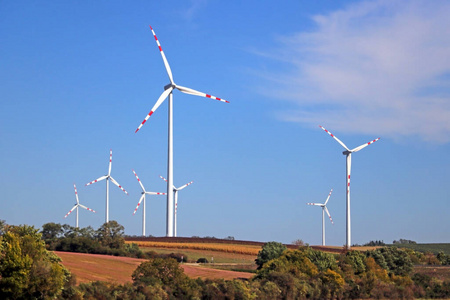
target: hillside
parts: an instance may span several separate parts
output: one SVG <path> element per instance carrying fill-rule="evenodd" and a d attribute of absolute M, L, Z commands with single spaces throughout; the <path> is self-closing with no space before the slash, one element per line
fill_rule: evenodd
<path fill-rule="evenodd" d="M 62 264 L 76 276 L 77 283 L 81 283 L 95 281 L 104 281 L 120 283 L 131 282 L 131 275 L 140 263 L 146 260 L 126 257 L 121 257 L 104 255 L 54 251 L 62 260 Z M 229 280 L 238 278 L 242 278 L 246 279 L 251 278 L 254 274 L 248 273 L 206 268 L 196 264 L 182 264 L 183 269 L 188 276 L 192 278 L 212 279 L 221 278 Z"/>

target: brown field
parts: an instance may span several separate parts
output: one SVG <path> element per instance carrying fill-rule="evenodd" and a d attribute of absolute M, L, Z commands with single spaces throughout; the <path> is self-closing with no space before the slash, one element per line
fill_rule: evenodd
<path fill-rule="evenodd" d="M 105 255 L 64 252 L 54 251 L 62 260 L 62 264 L 73 274 L 75 274 L 78 283 L 97 281 L 103 281 L 121 283 L 131 282 L 131 274 L 137 267 L 141 263 L 146 259 L 140 259 L 124 257 L 109 256 Z M 192 278 L 208 278 L 213 279 L 220 278 L 228 280 L 238 278 L 242 278 L 246 279 L 250 278 L 254 275 L 249 273 L 221 270 L 213 269 L 194 264 L 182 264 L 183 269 L 188 276 Z"/>

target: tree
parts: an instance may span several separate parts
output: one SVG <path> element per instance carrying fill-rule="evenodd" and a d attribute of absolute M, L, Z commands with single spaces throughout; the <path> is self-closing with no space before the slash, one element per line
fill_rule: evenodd
<path fill-rule="evenodd" d="M 25 225 L 19 226 L 11 226 L 8 231 L 1 238 L 0 275 L 0 299 L 11 299 L 21 298 L 32 299 L 37 298 L 41 299 L 54 298 L 60 294 L 66 281 L 70 274 L 60 263 L 60 259 L 55 255 L 45 249 L 45 244 L 40 233 L 34 227 Z"/>
<path fill-rule="evenodd" d="M 276 258 L 280 257 L 282 254 L 287 248 L 286 246 L 281 243 L 272 241 L 272 242 L 265 243 L 262 247 L 262 248 L 258 253 L 257 258 L 255 261 L 258 266 L 258 269 L 261 269 L 264 264 L 269 261 Z"/>
<path fill-rule="evenodd" d="M 105 246 L 115 249 L 121 249 L 125 243 L 124 238 L 124 227 L 116 221 L 113 220 L 103 224 L 96 232 L 96 236 L 100 243 Z"/>
<path fill-rule="evenodd" d="M 132 275 L 132 279 L 135 285 L 143 284 L 148 285 L 157 284 L 173 286 L 179 283 L 187 278 L 184 272 L 183 268 L 181 268 L 175 259 L 171 258 L 164 259 L 162 258 L 155 258 L 140 264 L 137 268 Z"/>

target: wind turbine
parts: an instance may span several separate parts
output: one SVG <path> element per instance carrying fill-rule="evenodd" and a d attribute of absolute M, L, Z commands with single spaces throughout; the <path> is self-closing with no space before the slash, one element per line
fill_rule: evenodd
<path fill-rule="evenodd" d="M 333 221 L 329 212 L 326 206 L 327 202 L 328 202 L 330 197 L 333 190 L 332 188 L 324 204 L 318 203 L 306 203 L 309 205 L 319 206 L 322 207 L 322 246 L 325 246 L 325 212 L 326 212 L 332 224 L 334 225 Z"/>
<path fill-rule="evenodd" d="M 346 245 L 349 249 L 351 246 L 351 228 L 350 207 L 350 186 L 351 164 L 351 154 L 356 152 L 379 140 L 381 138 L 377 138 L 367 143 L 361 145 L 355 148 L 350 150 L 346 145 L 330 132 L 323 127 L 319 125 L 319 127 L 329 134 L 332 137 L 342 146 L 346 149 L 343 152 L 343 154 L 346 155 L 346 191 L 347 189 L 346 198 Z"/>
<path fill-rule="evenodd" d="M 173 93 L 172 93 L 175 88 L 184 93 L 208 98 L 227 103 L 229 103 L 228 101 L 208 94 L 175 84 L 169 64 L 154 31 L 150 25 L 150 27 L 162 57 L 170 82 L 170 83 L 164 86 L 164 91 L 160 96 L 157 101 L 143 121 L 136 130 L 135 133 L 140 130 L 140 129 L 167 97 L 169 98 L 168 109 L 168 148 L 167 189 L 166 236 L 172 237 L 174 233 L 173 228 L 173 193 L 171 193 L 173 185 Z"/>
<path fill-rule="evenodd" d="M 79 227 L 78 222 L 78 209 L 79 207 L 83 208 L 87 210 L 95 213 L 95 211 L 79 203 L 79 201 L 76 186 L 74 182 L 74 187 L 76 198 L 76 202 L 75 206 L 63 217 L 65 218 L 70 215 L 73 210 L 76 209 L 76 228 L 78 228 Z"/>
<path fill-rule="evenodd" d="M 110 156 L 108 174 L 88 183 L 85 185 L 87 186 L 100 181 L 106 179 L 106 213 L 105 222 L 108 223 L 109 221 L 109 180 L 117 186 L 128 195 L 128 192 L 111 176 L 112 158 L 112 151 L 110 148 Z"/>
<path fill-rule="evenodd" d="M 173 187 L 174 199 L 175 204 L 174 221 L 174 237 L 177 237 L 177 209 L 178 195 L 178 191 L 182 190 L 183 189 L 193 183 L 193 181 L 192 181 L 188 183 L 178 188 L 177 189 L 174 185 Z M 167 182 L 167 179 L 160 175 L 160 178 Z"/>
<path fill-rule="evenodd" d="M 143 236 L 146 236 L 145 229 L 146 219 L 145 210 L 146 195 L 166 195 L 166 193 L 151 192 L 147 192 L 144 187 L 138 176 L 134 170 L 133 171 L 133 172 L 137 179 L 142 189 L 142 195 L 133 213 L 134 216 L 139 207 L 143 199 L 143 202 L 143 224 L 142 226 Z"/>

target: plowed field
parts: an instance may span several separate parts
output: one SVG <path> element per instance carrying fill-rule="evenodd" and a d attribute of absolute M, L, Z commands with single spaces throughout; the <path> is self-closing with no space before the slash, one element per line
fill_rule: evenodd
<path fill-rule="evenodd" d="M 120 283 L 131 282 L 131 274 L 137 267 L 141 263 L 146 259 L 141 259 L 92 254 L 89 254 L 54 251 L 62 260 L 62 264 L 72 273 L 76 275 L 77 283 L 90 282 L 96 280 Z M 238 278 L 242 278 L 246 279 L 251 278 L 254 274 L 248 273 L 214 269 L 204 267 L 200 265 L 192 264 L 182 264 L 183 269 L 188 276 L 192 278 L 206 278 L 213 279 L 220 278 L 228 280 Z"/>

